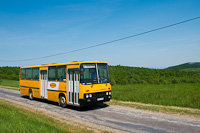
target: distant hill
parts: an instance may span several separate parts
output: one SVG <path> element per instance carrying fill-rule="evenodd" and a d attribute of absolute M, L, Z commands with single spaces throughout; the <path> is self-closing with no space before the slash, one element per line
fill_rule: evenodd
<path fill-rule="evenodd" d="M 200 73 L 200 62 L 192 62 L 188 63 L 182 64 L 176 66 L 172 66 L 165 69 L 172 69 L 181 70 L 194 71 L 199 71 Z"/>

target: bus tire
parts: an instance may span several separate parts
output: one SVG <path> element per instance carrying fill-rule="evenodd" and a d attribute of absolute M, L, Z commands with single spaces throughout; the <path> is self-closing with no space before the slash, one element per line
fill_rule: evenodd
<path fill-rule="evenodd" d="M 29 99 L 32 100 L 33 100 L 33 94 L 32 89 L 29 89 Z"/>
<path fill-rule="evenodd" d="M 59 97 L 59 105 L 64 108 L 67 106 L 66 101 L 66 99 L 64 95 L 62 93 Z"/>

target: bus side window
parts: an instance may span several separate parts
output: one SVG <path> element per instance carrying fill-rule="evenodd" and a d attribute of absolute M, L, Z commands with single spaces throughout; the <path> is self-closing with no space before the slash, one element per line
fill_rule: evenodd
<path fill-rule="evenodd" d="M 50 68 L 49 66 L 48 75 L 48 80 L 53 81 L 57 80 L 56 79 L 56 66 L 51 66 Z"/>
<path fill-rule="evenodd" d="M 26 68 L 26 80 L 31 80 L 32 76 L 32 68 Z"/>
<path fill-rule="evenodd" d="M 66 66 L 57 66 L 57 81 L 66 81 Z"/>
<path fill-rule="evenodd" d="M 39 80 L 39 68 L 33 68 L 33 72 L 32 77 L 33 80 Z"/>
<path fill-rule="evenodd" d="M 25 74 L 26 70 L 25 69 L 21 69 L 21 80 L 25 80 Z"/>

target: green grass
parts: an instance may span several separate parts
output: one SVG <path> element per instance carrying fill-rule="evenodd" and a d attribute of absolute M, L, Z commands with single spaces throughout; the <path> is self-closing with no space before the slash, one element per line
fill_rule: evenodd
<path fill-rule="evenodd" d="M 116 85 L 112 86 L 112 95 L 113 99 L 125 101 L 130 101 L 151 104 L 159 105 L 174 106 L 184 107 L 195 108 L 200 109 L 200 84 L 196 83 L 196 84 L 189 84 L 184 83 L 186 84 L 181 84 L 161 85 L 143 85 L 139 84 L 131 85 Z"/>
<path fill-rule="evenodd" d="M 19 88 L 19 81 L 13 80 L 2 79 L 2 83 L 1 81 L 0 85 L 5 86 L 15 87 Z"/>
<path fill-rule="evenodd" d="M 163 85 L 165 84 L 158 85 L 144 84 L 146 85 L 140 84 L 119 85 L 113 85 L 112 88 L 112 98 L 117 100 L 126 101 L 138 102 L 142 103 L 159 105 L 172 106 L 195 108 L 200 109 L 200 84 L 198 83 L 186 83 L 182 84 L 177 84 Z M 15 87 L 17 88 L 7 88 L 10 89 L 18 89 L 19 85 L 19 81 L 9 80 L 7 80 L 3 79 L 1 85 L 6 86 L 10 86 Z"/>
<path fill-rule="evenodd" d="M 35 132 L 54 133 L 60 132 L 58 133 L 67 132 L 93 132 L 93 131 L 81 128 L 80 127 L 69 124 L 62 123 L 59 121 L 41 114 L 42 113 L 36 112 L 31 112 L 29 111 L 18 107 L 14 107 L 14 105 L 10 105 L 9 102 L 6 102 L 2 100 L 0 100 L 0 129 L 2 133 L 11 132 L 17 132 L 21 133 L 30 132 L 30 133 Z"/>

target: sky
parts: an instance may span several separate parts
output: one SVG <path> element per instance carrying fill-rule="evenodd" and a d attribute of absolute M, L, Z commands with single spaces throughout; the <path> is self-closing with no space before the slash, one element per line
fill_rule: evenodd
<path fill-rule="evenodd" d="M 29 66 L 54 63 L 61 63 L 75 61 L 92 61 L 96 60 L 106 62 L 110 65 L 120 65 L 137 67 L 158 68 L 163 68 L 189 62 L 200 62 L 200 19 L 198 19 L 172 27 L 139 36 L 93 48 L 75 52 L 67 53 L 67 52 L 95 45 L 110 41 L 140 33 L 200 16 L 200 0 L 56 0 L 4 0 L 0 0 L 0 66 Z M 41 58 L 42 57 L 66 52 L 66 54 L 45 58 Z M 20 60 L 33 59 L 38 58 L 37 60 L 17 61 Z"/>

